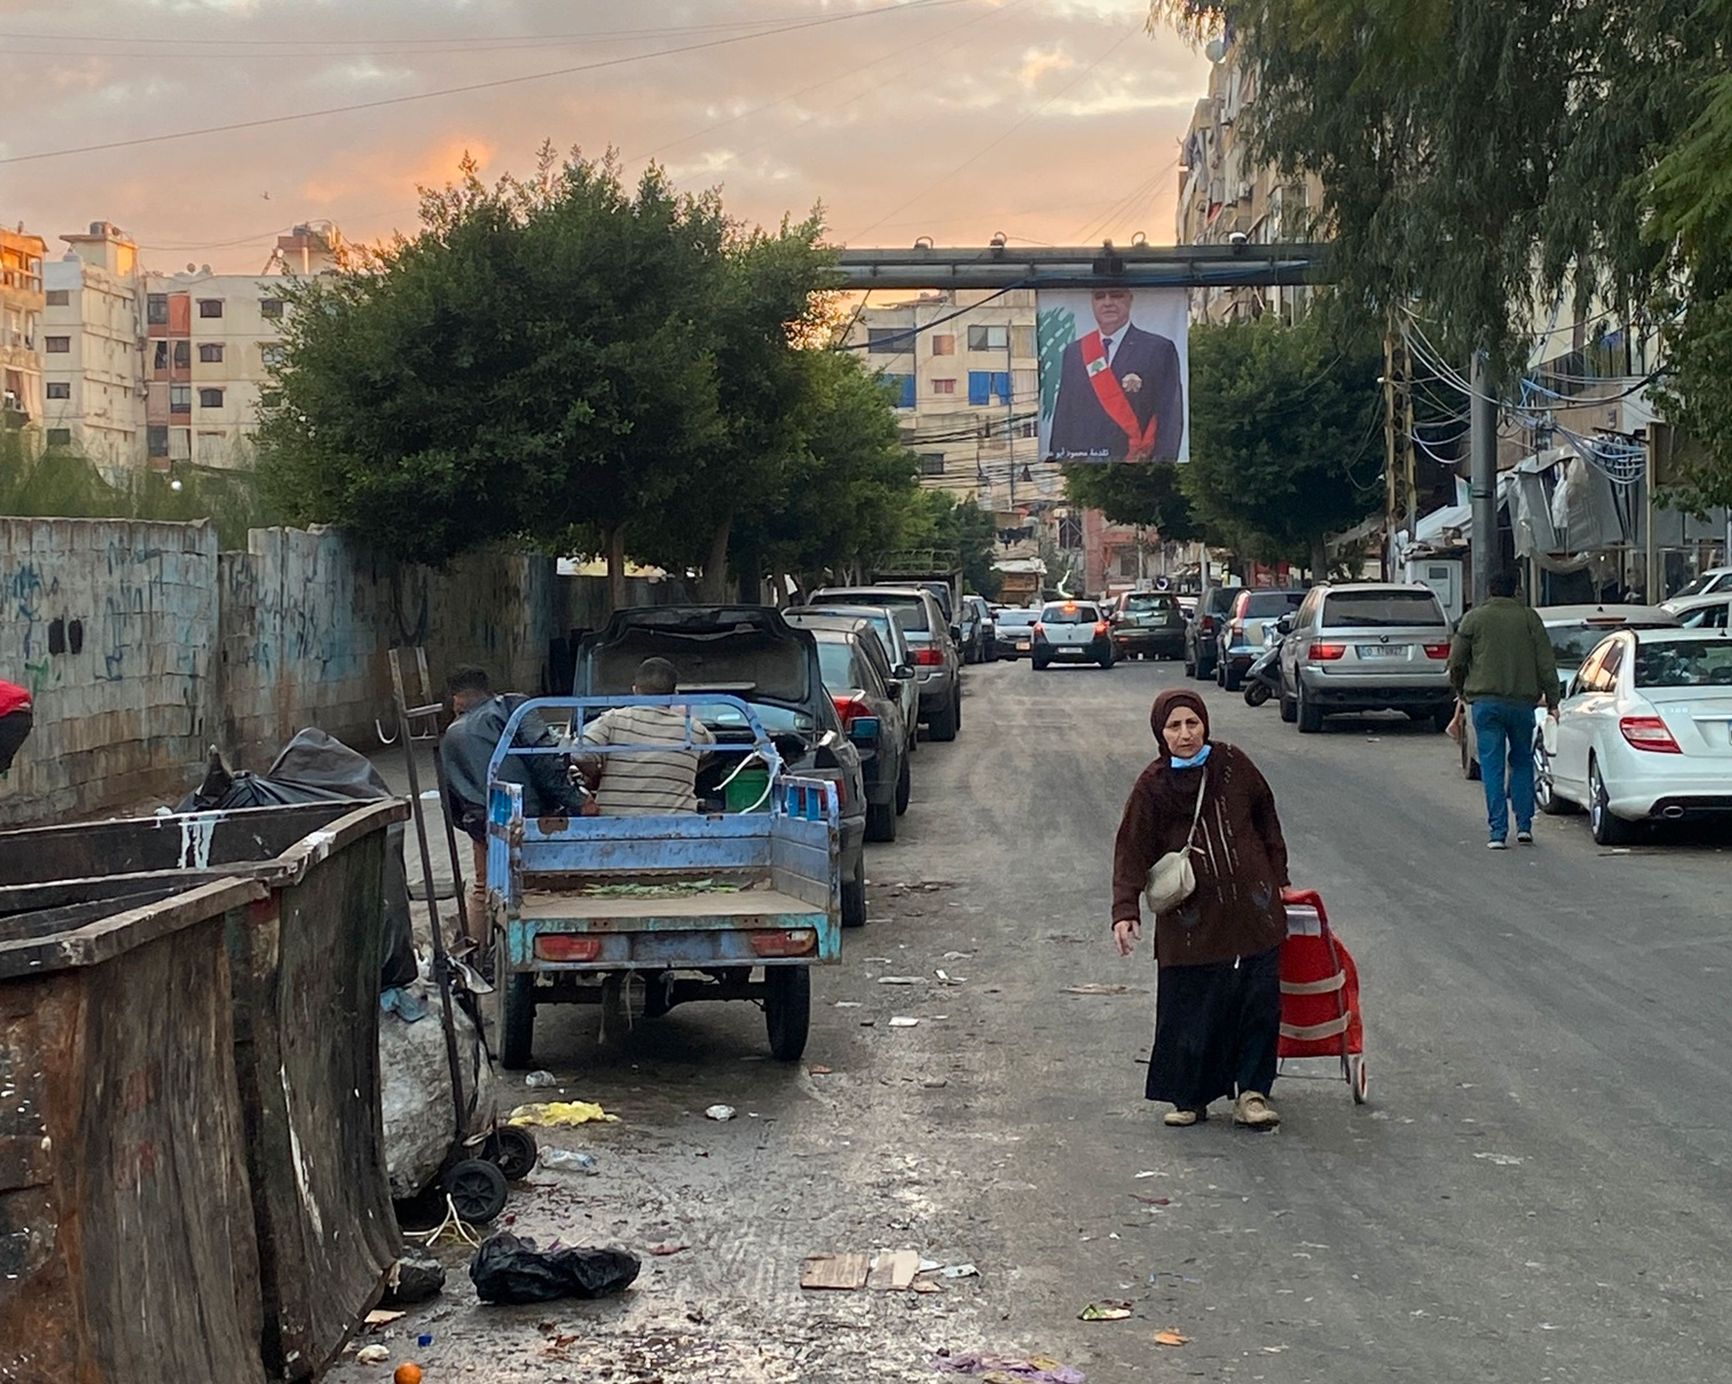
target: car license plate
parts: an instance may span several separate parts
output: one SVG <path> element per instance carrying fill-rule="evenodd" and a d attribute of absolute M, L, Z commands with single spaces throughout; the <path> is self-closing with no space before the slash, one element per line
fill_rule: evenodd
<path fill-rule="evenodd" d="M 1362 659 L 1406 656 L 1408 645 L 1383 645 L 1357 645 L 1357 655 Z"/>
<path fill-rule="evenodd" d="M 1017 642 L 1017 646 L 1018 651 L 1029 651 L 1031 648 L 1031 642 L 1026 640 Z"/>

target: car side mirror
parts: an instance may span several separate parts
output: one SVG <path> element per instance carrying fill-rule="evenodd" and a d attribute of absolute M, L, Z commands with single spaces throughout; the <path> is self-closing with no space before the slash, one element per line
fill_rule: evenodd
<path fill-rule="evenodd" d="M 848 729 L 849 739 L 858 745 L 875 745 L 880 739 L 882 726 L 878 717 L 858 716 L 850 721 Z"/>
<path fill-rule="evenodd" d="M 1276 629 L 1283 635 L 1291 634 L 1295 623 L 1295 617 L 1293 613 L 1289 613 L 1280 617 L 1276 623 Z"/>
<path fill-rule="evenodd" d="M 958 641 L 962 640 L 962 631 L 961 626 L 953 623 L 950 627 L 950 631 L 952 639 Z"/>
<path fill-rule="evenodd" d="M 905 681 L 915 676 L 915 670 L 909 664 L 899 664 L 891 670 L 892 677 L 899 681 Z"/>

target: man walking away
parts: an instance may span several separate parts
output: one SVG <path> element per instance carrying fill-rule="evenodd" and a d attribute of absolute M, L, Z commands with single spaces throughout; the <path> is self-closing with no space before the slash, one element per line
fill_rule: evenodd
<path fill-rule="evenodd" d="M 0 776 L 8 772 L 18 750 L 29 735 L 33 725 L 33 709 L 31 693 L 24 687 L 0 679 Z"/>
<path fill-rule="evenodd" d="M 440 749 L 445 776 L 448 807 L 455 825 L 470 837 L 474 849 L 467 911 L 471 939 L 483 947 L 487 943 L 486 866 L 488 766 L 512 711 L 527 698 L 519 694 L 493 695 L 487 673 L 479 667 L 463 666 L 453 671 L 446 682 L 455 719 L 442 738 Z M 582 786 L 571 783 L 566 757 L 558 755 L 507 756 L 500 765 L 500 779 L 523 786 L 525 815 L 530 818 L 553 814 L 582 815 L 590 809 Z M 514 738 L 516 747 L 556 747 L 560 740 L 533 712 L 520 723 Z"/>
<path fill-rule="evenodd" d="M 1510 808 L 1513 804 L 1518 843 L 1533 845 L 1535 706 L 1543 700 L 1554 717 L 1561 699 L 1554 652 L 1538 613 L 1515 599 L 1516 579 L 1510 572 L 1499 572 L 1489 582 L 1490 598 L 1464 617 L 1453 640 L 1449 662 L 1450 684 L 1469 705 L 1487 805 L 1488 848 L 1505 850 Z"/>
<path fill-rule="evenodd" d="M 703 751 L 691 746 L 715 743 L 711 731 L 698 720 L 688 720 L 687 710 L 676 706 L 613 707 L 588 724 L 581 733 L 584 744 L 592 746 L 667 746 L 663 749 L 627 749 L 619 753 L 579 756 L 579 766 L 595 786 L 600 814 L 626 816 L 690 813 L 696 810 L 695 783 Z M 667 659 L 654 657 L 644 660 L 634 676 L 633 695 L 646 697 L 671 696 L 677 692 L 677 671 Z"/>

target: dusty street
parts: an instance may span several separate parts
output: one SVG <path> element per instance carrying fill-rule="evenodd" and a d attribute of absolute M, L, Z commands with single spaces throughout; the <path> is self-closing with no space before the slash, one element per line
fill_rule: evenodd
<path fill-rule="evenodd" d="M 940 1349 L 1049 1354 L 1101 1381 L 1183 1378 L 1289 1381 L 1694 1381 L 1718 1378 L 1732 1213 L 1724 1006 L 1732 948 L 1726 853 L 1712 840 L 1602 853 L 1578 819 L 1541 819 L 1537 849 L 1487 855 L 1479 790 L 1456 777 L 1451 742 L 1392 718 L 1332 723 L 1328 735 L 1301 738 L 1276 715 L 1209 689 L 1217 737 L 1245 746 L 1275 786 L 1299 882 L 1320 888 L 1362 971 L 1373 1104 L 1356 1109 L 1340 1081 L 1280 1081 L 1281 1131 L 1249 1136 L 1220 1117 L 1192 1130 L 1166 1130 L 1140 1096 L 1151 1023 L 1153 963 L 1117 960 L 1108 945 L 1108 854 L 1125 792 L 1150 753 L 1149 699 L 1181 676 L 1172 664 L 1043 672 L 1005 664 L 971 670 L 967 719 L 957 744 L 922 746 L 901 842 L 869 849 L 871 921 L 816 983 L 813 1041 L 797 1069 L 766 1060 L 761 1015 L 746 1006 L 686 1006 L 600 1051 L 594 1010 L 542 1010 L 536 1060 L 563 1078 L 563 1098 L 600 1101 L 621 1123 L 545 1134 L 545 1141 L 594 1151 L 599 1176 L 539 1173 L 512 1198 L 515 1231 L 578 1243 L 621 1244 L 645 1256 L 642 1277 L 623 1299 L 505 1309 L 477 1307 L 462 1255 L 447 1247 L 447 1293 L 374 1337 L 442 1381 L 844 1381 L 933 1379 Z M 798 1272 L 806 1255 L 880 1247 L 980 1269 L 934 1293 L 801 1293 Z M 1130 1320 L 1083 1324 L 1078 1310 L 1100 1298 L 1132 1301 Z M 345 1384 L 390 1376 L 350 1360 L 332 1375 Z M 1066 994 L 1086 983 L 1130 986 L 1127 994 Z M 702 1118 L 717 1101 L 739 1109 L 729 1124 Z M 1161 1348 L 1154 1333 L 1171 1327 L 1190 1343 Z"/>

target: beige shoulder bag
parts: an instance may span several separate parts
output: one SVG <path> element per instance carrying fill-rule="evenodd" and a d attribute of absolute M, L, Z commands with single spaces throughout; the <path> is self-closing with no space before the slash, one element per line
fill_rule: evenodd
<path fill-rule="evenodd" d="M 1207 770 L 1205 766 L 1189 834 L 1183 848 L 1169 852 L 1159 858 L 1149 870 L 1144 892 L 1144 899 L 1153 914 L 1158 915 L 1176 908 L 1191 896 L 1196 887 L 1196 879 L 1191 857 L 1207 786 Z"/>

